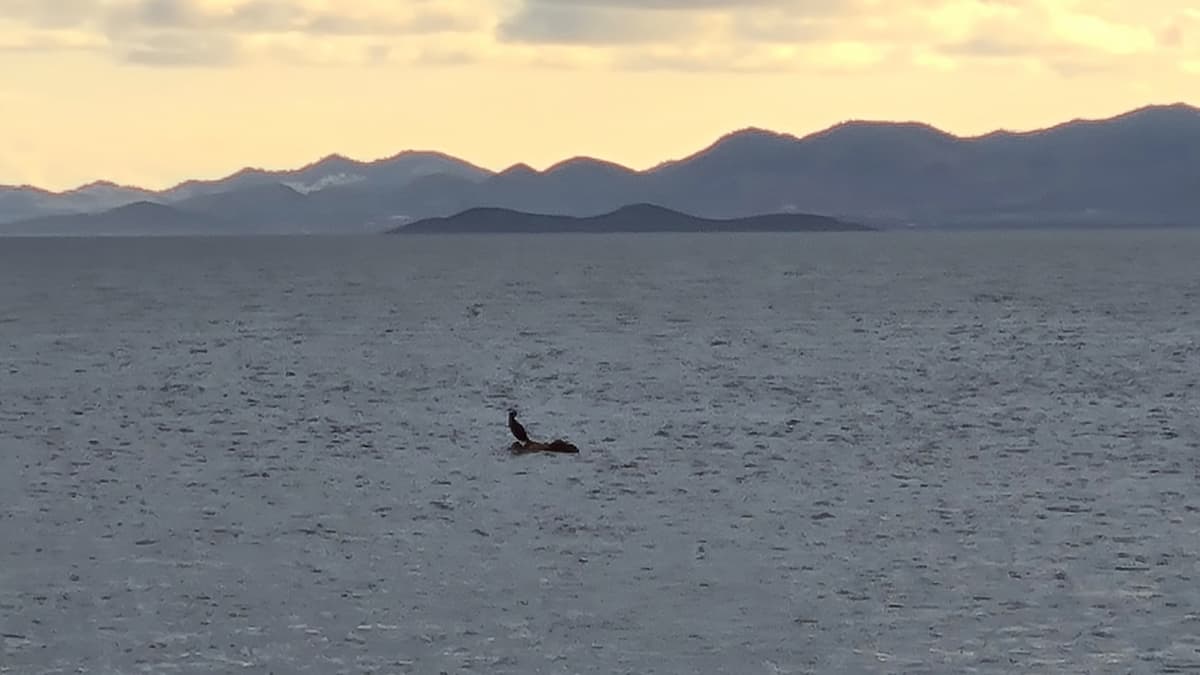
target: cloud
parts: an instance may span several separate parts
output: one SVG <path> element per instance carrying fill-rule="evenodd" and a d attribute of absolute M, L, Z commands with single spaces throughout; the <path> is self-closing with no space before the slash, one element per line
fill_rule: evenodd
<path fill-rule="evenodd" d="M 877 67 L 885 62 L 889 50 L 852 42 L 792 46 L 780 45 L 747 44 L 721 47 L 663 48 L 650 47 L 621 55 L 613 61 L 613 65 L 623 69 L 649 71 L 669 71 L 699 73 L 725 72 L 740 73 L 775 73 L 802 70 L 811 73 L 848 73 Z"/>
<path fill-rule="evenodd" d="M 387 48 L 380 42 L 486 30 L 477 0 L 409 0 L 401 3 L 378 0 L 134 0 L 0 0 L 0 45 L 14 42 L 51 51 L 61 44 L 64 31 L 72 31 L 73 44 L 102 49 L 123 60 L 142 65 L 229 65 L 255 55 L 287 53 L 278 49 L 255 49 L 273 37 L 285 41 L 301 38 L 317 49 L 316 42 L 337 42 L 344 38 L 360 38 L 368 62 L 378 62 Z"/>
<path fill-rule="evenodd" d="M 417 2 L 399 3 L 360 2 L 324 3 L 300 0 L 238 0 L 234 2 L 217 3 L 200 0 L 132 0 L 113 5 L 102 16 L 110 29 L 145 28 L 163 28 L 213 32 L 257 34 L 298 33 L 316 35 L 389 35 L 450 32 L 479 28 L 472 14 L 454 10 L 450 3 Z"/>
<path fill-rule="evenodd" d="M 844 72 L 877 67 L 912 36 L 904 27 L 914 22 L 909 14 L 938 0 L 909 0 L 907 10 L 896 10 L 900 3 L 880 0 L 524 0 L 499 25 L 498 31 L 501 42 L 569 46 L 608 53 L 611 66 L 624 69 L 691 72 L 768 72 L 773 71 Z"/>
<path fill-rule="evenodd" d="M 1161 27 L 1152 24 L 1145 15 L 1126 15 L 1100 0 L 1088 5 L 1066 1 L 1038 0 L 1011 0 L 990 2 L 959 0 L 954 4 L 946 4 L 935 22 L 941 29 L 942 40 L 932 42 L 938 54 L 964 65 L 981 60 L 1004 62 L 1049 71 L 1064 77 L 1072 77 L 1145 67 L 1159 45 Z"/>
<path fill-rule="evenodd" d="M 1146 27 L 1119 23 L 1092 14 L 1063 12 L 1052 14 L 1050 26 L 1051 34 L 1066 44 L 1097 52 L 1124 55 L 1133 54 L 1147 51 L 1156 47 L 1157 40 L 1152 30 Z"/>
<path fill-rule="evenodd" d="M 0 50 L 97 50 L 140 65 L 230 65 L 252 60 L 274 60 L 303 65 L 409 63 L 436 66 L 482 63 L 707 72 L 721 70 L 849 71 L 892 66 L 953 70 L 987 62 L 1001 67 L 1046 68 L 1065 76 L 1145 64 L 1148 58 L 1173 69 L 1200 60 L 1200 12 L 1192 0 L 915 0 L 0 0 Z"/>
<path fill-rule="evenodd" d="M 101 49 L 108 45 L 104 38 L 88 32 L 68 29 L 60 29 L 38 30 L 20 29 L 13 31 L 0 31 L 0 52 L 48 52 L 87 51 Z"/>
<path fill-rule="evenodd" d="M 7 20 L 37 29 L 59 29 L 76 27 L 85 23 L 79 19 L 92 13 L 103 3 L 96 0 L 61 0 L 54 2 L 43 0 L 6 0 L 0 3 L 0 20 Z"/>
<path fill-rule="evenodd" d="M 499 23 L 498 32 L 503 41 L 556 44 L 609 45 L 693 42 L 699 38 L 731 42 L 790 42 L 813 32 L 817 25 L 838 17 L 848 18 L 857 15 L 860 8 L 872 6 L 879 0 L 523 0 L 517 8 Z"/>
<path fill-rule="evenodd" d="M 500 23 L 497 34 L 502 41 L 532 43 L 600 45 L 624 45 L 674 41 L 693 35 L 701 29 L 702 17 L 690 16 L 674 16 L 658 11 L 620 6 L 612 7 L 584 3 L 580 0 L 576 0 L 577 5 L 566 2 L 530 2 L 514 15 Z"/>
<path fill-rule="evenodd" d="M 213 67 L 231 65 L 239 60 L 241 47 L 237 40 L 218 34 L 170 33 L 151 33 L 137 40 L 129 41 L 120 47 L 124 59 L 131 63 L 158 67 L 203 66 Z"/>
<path fill-rule="evenodd" d="M 1171 49 L 1185 49 L 1196 45 L 1200 38 L 1200 8 L 1186 8 L 1165 20 L 1158 34 L 1158 42 L 1160 46 Z"/>
<path fill-rule="evenodd" d="M 749 9 L 796 4 L 796 0 L 528 0 L 526 6 L 554 7 L 564 9 L 612 9 L 666 11 L 677 10 L 690 11 L 720 9 Z M 821 4 L 838 0 L 817 0 L 815 4 Z"/>
<path fill-rule="evenodd" d="M 468 49 L 453 49 L 430 48 L 419 51 L 414 60 L 418 65 L 437 66 L 463 66 L 477 63 L 483 60 L 479 54 Z"/>

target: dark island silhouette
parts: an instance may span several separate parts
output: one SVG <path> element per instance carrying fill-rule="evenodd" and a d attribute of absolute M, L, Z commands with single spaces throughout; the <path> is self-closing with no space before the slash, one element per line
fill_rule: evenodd
<path fill-rule="evenodd" d="M 634 204 L 600 215 L 579 217 L 573 216 L 529 213 L 499 208 L 473 208 L 452 216 L 426 219 L 393 229 L 393 234 L 556 233 L 751 232 L 827 232 L 868 231 L 873 228 L 821 215 L 798 213 L 783 213 L 724 219 L 703 218 L 649 204 Z"/>

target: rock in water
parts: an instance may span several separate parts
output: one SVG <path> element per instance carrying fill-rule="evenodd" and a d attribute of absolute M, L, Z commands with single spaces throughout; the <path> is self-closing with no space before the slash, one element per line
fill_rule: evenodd
<path fill-rule="evenodd" d="M 546 452 L 576 454 L 579 453 L 579 449 L 573 444 L 561 439 L 557 439 L 549 443 L 544 443 L 532 440 L 527 443 L 515 442 L 509 447 L 513 454 L 525 454 L 537 452 Z"/>

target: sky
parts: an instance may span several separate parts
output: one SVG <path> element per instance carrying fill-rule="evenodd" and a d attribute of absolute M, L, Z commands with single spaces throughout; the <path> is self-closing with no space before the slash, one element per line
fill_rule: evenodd
<path fill-rule="evenodd" d="M 99 178 L 160 189 L 188 178 L 220 177 L 245 166 L 292 169 L 334 152 L 367 161 L 408 149 L 438 150 L 496 170 L 521 161 L 538 168 L 581 154 L 641 168 L 698 151 L 724 134 L 750 125 L 803 136 L 848 119 L 923 121 L 960 135 L 1039 128 L 1076 118 L 1101 118 L 1155 103 L 1200 103 L 1200 0 L 0 0 L 0 183 L 67 189 Z"/>

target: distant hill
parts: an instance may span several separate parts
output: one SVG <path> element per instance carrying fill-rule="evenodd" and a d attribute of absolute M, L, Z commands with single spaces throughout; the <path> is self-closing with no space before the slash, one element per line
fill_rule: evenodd
<path fill-rule="evenodd" d="M 0 222 L 31 218 L 51 212 L 48 203 L 54 200 L 56 194 L 29 186 L 0 186 Z"/>
<path fill-rule="evenodd" d="M 656 201 L 672 208 L 686 206 L 705 215 L 736 215 L 790 205 L 806 211 L 845 215 L 856 219 L 916 222 L 920 224 L 967 224 L 1002 214 L 1009 219 L 1046 222 L 1084 218 L 1156 223 L 1186 219 L 1200 225 L 1200 109 L 1179 105 L 1146 108 L 1104 121 L 1074 121 L 1044 130 L 1021 133 L 999 132 L 975 138 L 959 138 L 917 123 L 848 122 L 802 139 L 755 129 L 732 134 L 691 157 L 657 167 L 650 172 Z"/>
<path fill-rule="evenodd" d="M 497 173 L 437 152 L 409 151 L 369 163 L 333 155 L 295 170 L 247 169 L 215 181 L 190 181 L 159 193 L 100 182 L 61 194 L 30 187 L 0 187 L 0 234 L 49 224 L 37 216 L 83 214 L 53 223 L 59 231 L 75 227 L 87 233 L 123 231 L 119 222 L 104 214 L 111 208 L 134 202 L 153 202 L 179 210 L 174 220 L 196 228 L 203 221 L 224 231 L 354 233 L 390 231 L 400 225 L 481 208 L 505 209 L 524 213 L 582 217 L 610 214 L 629 204 L 650 203 L 706 219 L 739 218 L 766 213 L 813 213 L 879 226 L 1041 226 L 1200 225 L 1200 108 L 1178 104 L 1146 107 L 1104 120 L 1075 120 L 1040 130 L 1021 132 L 1000 131 L 964 139 L 915 122 L 848 121 L 802 138 L 753 127 L 728 134 L 694 154 L 640 172 L 595 158 L 575 157 L 540 171 L 521 163 Z"/>
<path fill-rule="evenodd" d="M 56 193 L 30 186 L 0 186 L 0 223 L 43 216 L 72 213 L 101 211 L 155 197 L 155 193 L 139 188 L 118 185 L 101 180 L 64 192 Z"/>
<path fill-rule="evenodd" d="M 7 224 L 0 224 L 0 234 L 27 236 L 102 236 L 118 234 L 128 236 L 203 234 L 232 234 L 233 232 L 219 221 L 201 215 L 183 211 L 164 205 L 144 201 L 137 202 L 94 214 L 72 214 L 44 217 Z"/>
<path fill-rule="evenodd" d="M 426 219 L 393 229 L 394 234 L 520 233 L 603 233 L 700 232 L 801 232 L 865 231 L 871 228 L 819 215 L 793 213 L 761 215 L 732 219 L 712 219 L 693 216 L 649 204 L 634 204 L 601 215 L 581 217 L 527 213 L 501 208 L 473 208 L 453 216 Z"/>
<path fill-rule="evenodd" d="M 221 179 L 204 181 L 196 180 L 188 181 L 162 192 L 161 197 L 169 203 L 204 195 L 210 195 L 264 185 L 281 184 L 301 193 L 309 193 L 332 187 L 350 185 L 391 189 L 405 185 L 421 177 L 436 174 L 447 174 L 475 181 L 485 179 L 491 172 L 462 160 L 441 153 L 422 151 L 406 151 L 387 158 L 366 162 L 354 160 L 334 154 L 295 170 L 273 171 L 255 168 L 247 168 Z"/>
<path fill-rule="evenodd" d="M 0 224 L 32 219 L 48 215 L 92 214 L 139 201 L 148 201 L 168 205 L 175 205 L 203 198 L 263 189 L 282 187 L 300 194 L 308 194 L 339 187 L 354 186 L 361 191 L 391 191 L 432 175 L 447 175 L 471 183 L 493 175 L 490 171 L 441 153 L 420 151 L 406 151 L 384 159 L 362 162 L 336 155 L 332 155 L 298 169 L 273 171 L 255 168 L 246 168 L 223 178 L 212 180 L 191 180 L 158 192 L 99 181 L 71 190 L 57 193 L 30 186 L 0 186 Z M 239 213 L 237 204 L 224 205 L 224 218 L 232 222 L 245 221 L 250 214 Z"/>

